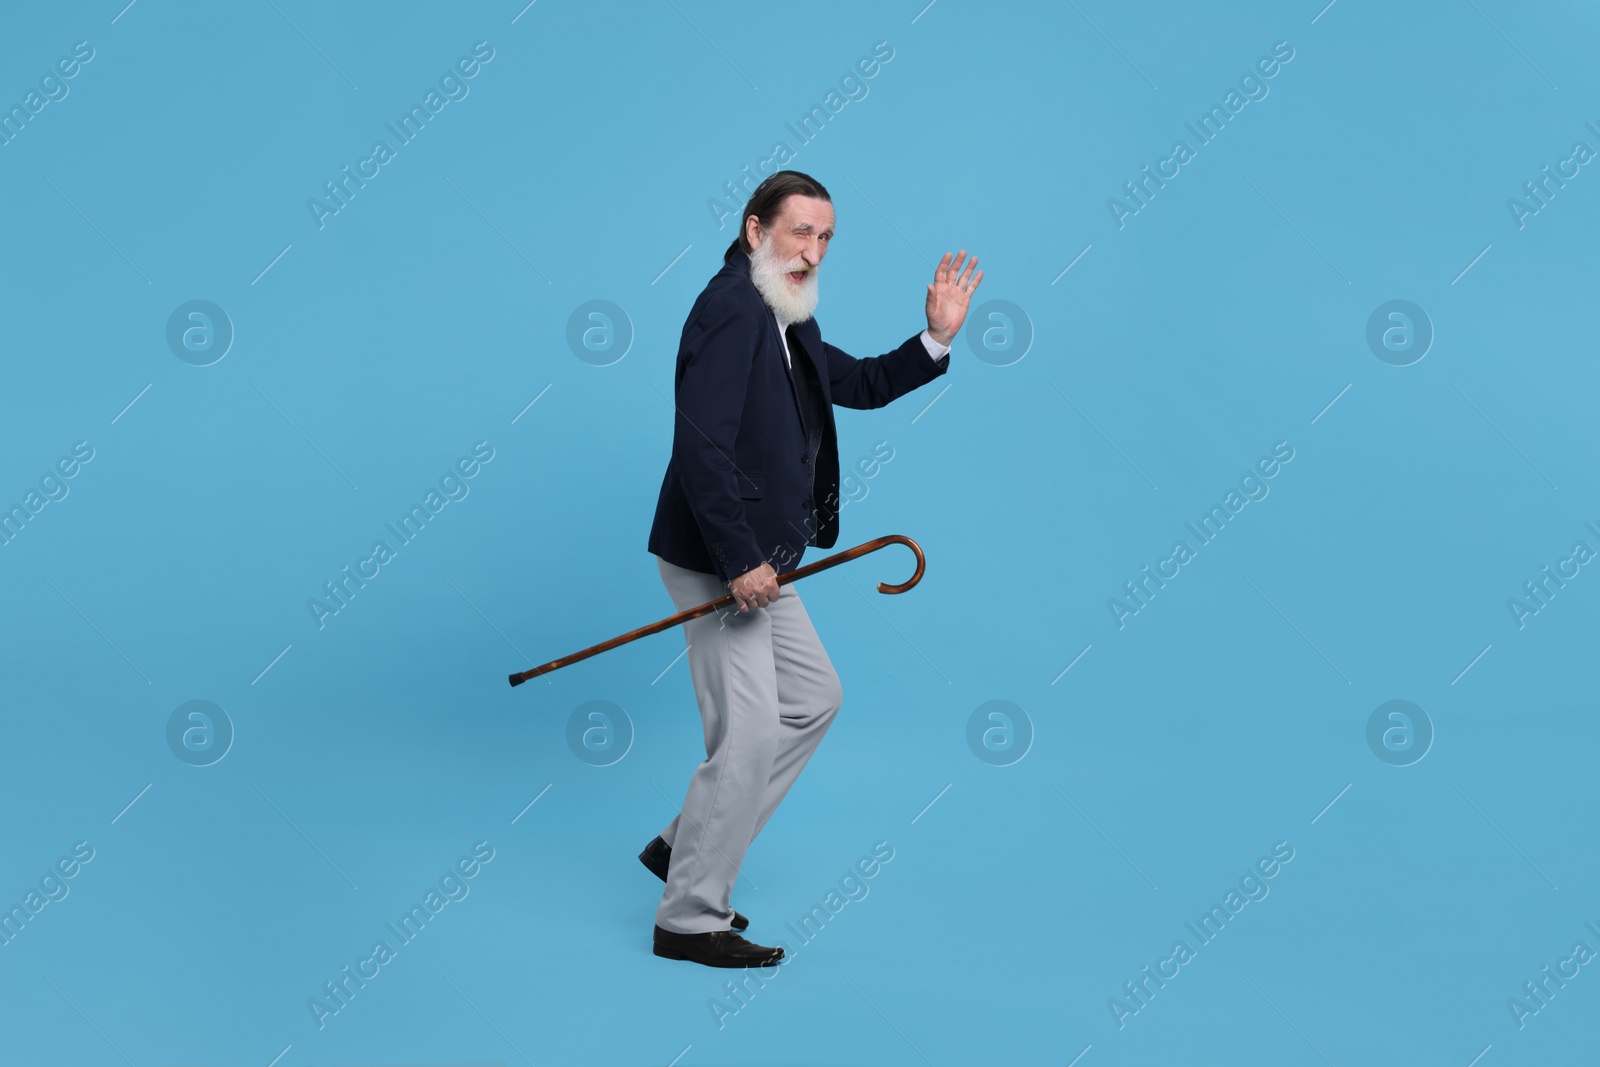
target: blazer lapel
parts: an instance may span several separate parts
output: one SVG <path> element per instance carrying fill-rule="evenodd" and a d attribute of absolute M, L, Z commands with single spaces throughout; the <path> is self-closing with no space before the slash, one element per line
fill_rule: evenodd
<path fill-rule="evenodd" d="M 820 344 L 813 352 L 813 346 L 804 338 L 808 330 L 817 332 L 819 342 L 821 332 L 816 330 L 815 319 L 810 319 L 805 323 L 793 325 L 788 333 L 791 354 L 796 358 L 806 358 L 816 372 L 815 379 L 822 391 L 819 398 L 825 405 L 828 401 L 827 378 L 818 357 L 820 353 Z"/>

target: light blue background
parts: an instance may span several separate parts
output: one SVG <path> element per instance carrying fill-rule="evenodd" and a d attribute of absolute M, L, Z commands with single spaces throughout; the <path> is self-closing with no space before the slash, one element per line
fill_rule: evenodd
<path fill-rule="evenodd" d="M 754 1064 L 1554 1064 L 1592 1053 L 1600 974 L 1588 965 L 1520 1029 L 1506 1003 L 1600 925 L 1593 639 L 1600 581 L 1587 566 L 1520 629 L 1506 603 L 1597 525 L 1593 256 L 1600 180 L 1588 165 L 1519 229 L 1506 202 L 1600 124 L 1595 12 L 1583 3 L 983 4 L 492 3 L 411 5 L 117 1 L 11 11 L 0 44 L 0 102 L 16 102 L 80 39 L 95 56 L 0 154 L 6 228 L 0 502 L 14 504 L 79 440 L 95 455 L 0 553 L 6 736 L 0 904 L 16 903 L 77 840 L 95 856 L 0 952 L 6 1062 L 37 1064 Z M 822 275 L 823 336 L 859 357 L 886 351 L 922 327 L 922 290 L 944 250 L 972 249 L 987 274 L 974 302 L 1011 301 L 1026 321 L 970 321 L 946 377 L 880 411 L 838 411 L 842 465 L 887 440 L 895 452 L 845 509 L 839 548 L 902 532 L 926 550 L 927 577 L 900 598 L 872 591 L 910 575 L 910 553 L 894 547 L 797 585 L 843 681 L 846 701 L 829 738 L 749 854 L 734 899 L 757 942 L 788 942 L 793 958 L 719 1028 L 707 1003 L 743 974 L 652 957 L 649 930 L 661 888 L 634 856 L 670 818 L 704 749 L 679 633 L 659 634 L 513 690 L 505 676 L 671 614 L 645 541 L 672 435 L 671 374 L 682 319 L 734 234 L 706 205 L 781 140 L 833 194 L 839 228 Z M 319 230 L 306 205 L 479 40 L 495 51 L 458 99 Z M 495 458 L 321 630 L 305 604 L 481 440 Z M 469 887 L 320 1029 L 307 1005 L 479 840 L 495 850 Z M 1120 630 L 1107 603 L 1281 440 L 1295 458 Z M 1295 53 L 1220 135 L 1119 229 L 1106 205 L 1281 40 Z M 1280 840 L 1295 858 L 1120 1029 L 1108 1004 Z M 1437 736 L 1421 762 L 1393 767 L 1367 747 L 1367 718 L 1393 698 L 1421 705 Z M 196 368 L 168 349 L 167 318 L 195 298 L 224 307 L 237 336 L 220 362 Z M 168 716 L 195 698 L 223 707 L 237 735 L 219 763 L 188 766 L 166 744 Z M 1366 345 L 1368 316 L 1395 298 L 1421 305 L 1436 335 L 1420 362 L 1393 367 Z M 567 747 L 568 717 L 590 699 L 621 706 L 634 734 L 622 760 L 596 768 Z M 968 718 L 991 699 L 1018 704 L 1035 734 L 1021 761 L 994 767 L 967 747 Z M 566 342 L 569 316 L 590 299 L 620 305 L 634 337 L 623 359 L 580 359 Z M 807 146 L 786 130 L 881 40 L 894 54 Z M 808 945 L 786 932 L 881 840 L 895 855 Z M 990 324 L 1033 332 L 1027 356 L 1011 364 L 971 343 Z"/>

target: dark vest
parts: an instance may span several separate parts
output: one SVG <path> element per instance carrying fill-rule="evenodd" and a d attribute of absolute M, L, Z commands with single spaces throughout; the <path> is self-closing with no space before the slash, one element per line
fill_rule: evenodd
<path fill-rule="evenodd" d="M 806 358 L 804 350 L 795 335 L 795 329 L 792 325 L 785 330 L 785 337 L 789 347 L 789 376 L 795 390 L 807 443 L 805 457 L 809 480 L 807 495 L 804 505 L 808 513 L 815 511 L 814 492 L 816 458 L 820 449 L 826 413 L 823 407 L 822 391 L 812 361 Z M 806 544 L 817 545 L 817 533 L 821 522 L 810 523 L 811 531 Z"/>

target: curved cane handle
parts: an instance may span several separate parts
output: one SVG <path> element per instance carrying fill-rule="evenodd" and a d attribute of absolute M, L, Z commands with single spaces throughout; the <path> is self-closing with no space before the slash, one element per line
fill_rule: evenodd
<path fill-rule="evenodd" d="M 903 543 L 912 550 L 916 559 L 916 570 L 907 581 L 897 584 L 878 582 L 876 587 L 881 594 L 901 594 L 916 585 L 922 578 L 925 568 L 925 558 L 919 545 L 911 538 L 901 535 L 885 535 L 796 570 L 776 577 L 779 584 L 803 578 L 877 550 L 894 543 Z"/>

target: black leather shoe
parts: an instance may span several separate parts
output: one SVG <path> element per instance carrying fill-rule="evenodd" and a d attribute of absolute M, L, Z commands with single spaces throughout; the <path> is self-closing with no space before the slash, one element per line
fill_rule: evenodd
<path fill-rule="evenodd" d="M 659 835 L 645 847 L 639 856 L 640 862 L 665 883 L 668 877 L 671 849 Z M 734 930 L 743 930 L 748 928 L 749 922 L 747 918 L 735 910 L 730 924 Z"/>
<path fill-rule="evenodd" d="M 741 967 L 762 967 L 777 964 L 784 956 L 784 949 L 755 945 L 731 930 L 715 931 L 698 934 L 681 934 L 666 930 L 657 925 L 654 929 L 653 954 L 670 959 L 687 960 L 714 967 L 734 968 Z"/>

